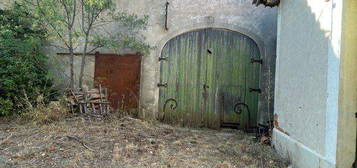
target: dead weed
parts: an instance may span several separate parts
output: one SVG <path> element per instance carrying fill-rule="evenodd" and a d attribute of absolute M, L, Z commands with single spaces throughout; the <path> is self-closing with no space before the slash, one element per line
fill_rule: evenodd
<path fill-rule="evenodd" d="M 193 129 L 174 127 L 163 124 L 153 124 L 140 120 L 128 117 L 112 120 L 93 121 L 86 120 L 79 118 L 50 123 L 45 125 L 18 125 L 14 123 L 0 123 L 0 142 L 5 139 L 6 142 L 0 144 L 0 167 L 120 167 L 131 168 L 152 167 L 159 168 L 163 167 L 168 168 L 174 167 L 181 168 L 205 168 L 209 167 L 218 168 L 244 168 L 249 167 L 256 168 L 272 168 L 287 167 L 286 162 L 278 157 L 272 149 L 268 146 L 261 145 L 253 141 L 253 137 L 236 130 L 222 129 L 224 130 Z"/>

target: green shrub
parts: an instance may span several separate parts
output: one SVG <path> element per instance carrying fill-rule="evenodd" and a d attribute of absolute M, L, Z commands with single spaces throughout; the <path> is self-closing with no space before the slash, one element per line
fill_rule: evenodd
<path fill-rule="evenodd" d="M 4 115 L 8 115 L 10 114 L 13 107 L 13 105 L 12 101 L 11 101 L 7 99 L 0 98 L 0 114 Z"/>
<path fill-rule="evenodd" d="M 36 100 L 39 95 L 45 96 L 47 102 L 56 96 L 55 91 L 52 87 L 52 81 L 48 74 L 46 63 L 47 59 L 45 54 L 43 53 L 42 48 L 46 41 L 46 32 L 37 25 L 34 17 L 32 17 L 27 10 L 16 3 L 12 8 L 4 10 L 0 10 L 0 115 L 10 115 L 21 112 L 23 110 L 28 106 L 36 106 Z"/>

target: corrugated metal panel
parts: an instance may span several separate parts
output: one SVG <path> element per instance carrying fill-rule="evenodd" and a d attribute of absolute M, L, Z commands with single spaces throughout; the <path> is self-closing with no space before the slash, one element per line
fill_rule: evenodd
<path fill-rule="evenodd" d="M 246 36 L 239 33 L 221 29 L 205 29 L 184 34 L 176 37 L 167 43 L 162 52 L 162 58 L 169 58 L 161 62 L 161 83 L 167 83 L 167 87 L 160 87 L 160 113 L 163 120 L 170 123 L 179 124 L 185 126 L 197 126 L 218 127 L 223 124 L 241 124 L 241 128 L 247 126 L 250 119 L 249 126 L 255 126 L 258 103 L 258 93 L 253 92 L 249 92 L 249 88 L 259 88 L 259 79 L 260 65 L 255 63 L 251 63 L 251 58 L 260 59 L 258 47 L 253 40 Z M 246 108 L 239 116 L 234 110 L 234 107 L 238 100 L 247 104 L 251 113 L 249 118 Z"/>

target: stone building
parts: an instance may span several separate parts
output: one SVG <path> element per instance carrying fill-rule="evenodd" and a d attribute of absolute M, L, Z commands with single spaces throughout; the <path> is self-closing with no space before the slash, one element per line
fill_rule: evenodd
<path fill-rule="evenodd" d="M 166 30 L 165 23 L 165 10 L 167 1 L 163 0 L 117 0 L 118 8 L 141 15 L 150 15 L 149 27 L 145 34 L 148 43 L 156 47 L 149 55 L 143 56 L 141 61 L 140 96 L 140 117 L 159 119 L 169 122 L 186 125 L 215 127 L 235 125 L 239 123 L 241 128 L 268 125 L 270 120 L 274 118 L 273 146 L 280 154 L 291 161 L 294 167 L 303 168 L 315 168 L 319 167 L 330 168 L 350 168 L 355 161 L 356 147 L 357 77 L 357 43 L 357 2 L 353 0 L 281 0 L 279 6 L 272 8 L 261 5 L 257 7 L 249 0 L 169 0 Z M 94 63 L 87 69 L 94 69 Z M 248 105 L 249 111 L 244 104 Z"/>
<path fill-rule="evenodd" d="M 89 57 L 90 62 L 86 65 L 86 84 L 94 86 L 96 73 L 111 74 L 114 80 L 110 84 L 116 86 L 115 82 L 128 86 L 137 86 L 137 95 L 130 97 L 137 97 L 138 103 L 134 103 L 140 110 L 140 117 L 148 119 L 158 119 L 186 126 L 203 126 L 213 127 L 236 126 L 247 129 L 269 125 L 274 118 L 273 145 L 277 152 L 292 162 L 294 168 L 350 168 L 355 161 L 356 153 L 357 73 L 357 0 L 282 0 L 277 8 L 252 5 L 252 0 L 117 0 L 116 4 L 119 9 L 132 13 L 150 16 L 148 28 L 144 33 L 148 43 L 155 47 L 148 55 L 138 57 L 135 53 L 124 51 L 118 54 L 104 49 Z M 135 83 L 121 83 L 123 76 L 129 76 Z M 53 68 L 64 72 L 69 68 L 63 63 L 60 68 Z M 68 80 L 64 78 L 57 83 L 64 83 Z M 67 57 L 59 56 L 64 62 Z M 116 99 L 122 99 L 120 94 Z M 59 52 L 53 49 L 53 53 Z M 127 67 L 123 62 L 131 66 Z"/>
<path fill-rule="evenodd" d="M 248 129 L 257 127 L 258 123 L 266 126 L 272 117 L 273 113 L 273 91 L 276 44 L 276 31 L 277 9 L 253 6 L 251 0 L 169 0 L 115 0 L 118 9 L 130 13 L 134 13 L 140 16 L 149 15 L 148 29 L 144 33 L 147 43 L 154 47 L 148 55 L 143 55 L 140 60 L 123 58 L 128 56 L 127 52 L 118 53 L 122 56 L 114 57 L 116 53 L 103 49 L 96 55 L 89 56 L 89 62 L 86 66 L 86 84 L 92 86 L 99 74 L 113 79 L 109 82 L 112 88 L 116 87 L 119 93 L 115 97 L 114 103 L 119 102 L 115 106 L 120 106 L 122 95 L 139 99 L 140 117 L 148 119 L 159 119 L 182 125 L 205 126 L 216 128 L 224 125 L 229 126 L 237 126 Z M 122 91 L 116 86 L 131 87 L 127 90 L 135 90 L 132 85 L 139 86 L 134 96 L 128 92 Z M 123 83 L 120 79 L 128 81 L 136 78 L 127 79 L 127 76 L 140 75 L 137 81 Z M 127 64 L 133 64 L 132 67 L 122 68 L 123 61 Z M 70 69 L 62 66 L 61 71 Z M 112 75 L 108 76 L 106 71 L 110 71 Z M 74 61 L 79 63 L 79 58 Z M 141 61 L 139 67 L 137 61 Z M 63 81 L 69 81 L 65 77 Z"/>

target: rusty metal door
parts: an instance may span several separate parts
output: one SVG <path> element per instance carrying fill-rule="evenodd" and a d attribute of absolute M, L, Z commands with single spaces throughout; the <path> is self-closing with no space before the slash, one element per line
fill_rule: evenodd
<path fill-rule="evenodd" d="M 116 55 L 118 54 L 96 54 L 95 71 L 95 78 L 96 84 L 100 84 L 104 87 L 108 89 L 109 100 L 111 104 L 114 109 L 120 109 L 125 110 L 138 108 L 140 82 L 141 64 L 141 59 L 140 55 L 136 54 Z"/>
<path fill-rule="evenodd" d="M 161 72 L 159 110 L 160 116 L 164 121 L 185 126 L 203 126 L 216 128 L 223 125 L 240 125 L 241 128 L 255 126 L 258 107 L 258 99 L 259 93 L 253 91 L 259 87 L 260 64 L 258 60 L 260 59 L 259 49 L 254 41 L 248 37 L 240 33 L 222 29 L 204 29 L 183 34 L 174 38 L 167 43 L 163 49 L 161 57 Z"/>

